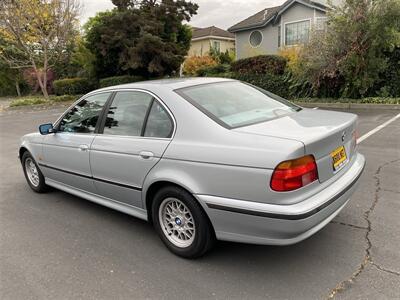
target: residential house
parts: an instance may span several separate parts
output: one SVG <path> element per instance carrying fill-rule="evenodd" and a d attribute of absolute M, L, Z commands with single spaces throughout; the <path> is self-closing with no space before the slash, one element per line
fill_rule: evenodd
<path fill-rule="evenodd" d="M 235 35 L 227 31 L 214 26 L 204 28 L 192 27 L 192 35 L 191 46 L 187 56 L 204 56 L 209 54 L 210 48 L 214 48 L 218 52 L 234 51 L 235 47 Z"/>
<path fill-rule="evenodd" d="M 327 1 L 319 0 L 289 0 L 279 6 L 268 8 L 261 11 L 230 27 L 228 31 L 235 34 L 236 44 L 236 56 L 238 59 L 257 55 L 268 54 L 277 54 L 282 47 L 290 47 L 303 44 L 309 41 L 311 29 L 320 30 L 326 30 L 326 13 L 329 8 Z M 340 4 L 340 0 L 336 0 L 335 5 Z"/>

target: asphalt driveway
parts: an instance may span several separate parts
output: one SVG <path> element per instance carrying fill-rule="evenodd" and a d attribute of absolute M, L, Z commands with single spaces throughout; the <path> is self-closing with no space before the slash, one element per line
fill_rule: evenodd
<path fill-rule="evenodd" d="M 140 299 L 144 298 L 159 299 L 325 299 L 333 296 L 339 299 L 371 299 L 400 298 L 400 118 L 360 143 L 359 150 L 367 157 L 367 166 L 358 189 L 348 206 L 322 231 L 300 244 L 284 247 L 258 246 L 230 243 L 218 243 L 217 247 L 205 257 L 197 260 L 185 260 L 172 255 L 163 245 L 149 224 L 134 218 L 56 190 L 46 194 L 34 194 L 26 184 L 17 156 L 19 138 L 24 134 L 36 130 L 39 124 L 56 119 L 61 109 L 35 110 L 25 109 L 0 113 L 0 299 Z M 399 111 L 357 111 L 360 117 L 359 127 L 361 136 L 395 116 Z"/>

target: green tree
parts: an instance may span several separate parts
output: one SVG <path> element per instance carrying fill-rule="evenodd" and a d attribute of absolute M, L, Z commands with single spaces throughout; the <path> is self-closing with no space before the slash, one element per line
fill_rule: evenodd
<path fill-rule="evenodd" d="M 400 43 L 399 23 L 400 19 L 400 0 L 344 0 L 343 4 L 335 8 L 328 13 L 328 30 L 326 34 L 314 34 L 312 39 L 302 52 L 298 77 L 307 79 L 317 93 L 325 91 L 339 90 L 339 95 L 347 97 L 362 97 L 372 93 L 376 83 L 380 81 L 381 74 L 388 68 L 389 58 L 386 54 L 392 52 Z"/>
<path fill-rule="evenodd" d="M 5 62 L 12 68 L 23 69 L 33 69 L 38 83 L 45 98 L 48 98 L 47 85 L 48 78 L 47 77 L 48 71 L 67 53 L 68 45 L 74 38 L 77 33 L 77 27 L 78 23 L 77 18 L 79 7 L 77 0 L 2 0 L 0 3 L 0 59 Z"/>
<path fill-rule="evenodd" d="M 163 0 L 159 1 L 153 0 L 144 0 L 140 1 L 130 0 L 112 0 L 117 8 L 111 11 L 99 13 L 85 25 L 87 48 L 95 55 L 95 71 L 98 78 L 126 74 L 138 75 L 149 77 L 163 76 L 177 71 L 189 49 L 191 37 L 191 29 L 182 21 L 189 21 L 199 7 L 195 4 L 182 0 Z"/>

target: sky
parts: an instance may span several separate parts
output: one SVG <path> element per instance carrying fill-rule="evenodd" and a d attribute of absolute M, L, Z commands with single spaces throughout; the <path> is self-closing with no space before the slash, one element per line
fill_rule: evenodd
<path fill-rule="evenodd" d="M 221 28 L 226 29 L 240 21 L 261 10 L 270 7 L 280 5 L 286 0 L 190 0 L 200 5 L 197 14 L 192 19 L 190 24 L 197 27 L 208 27 L 213 25 Z M 83 25 L 88 19 L 88 18 L 93 16 L 98 12 L 113 8 L 111 0 L 81 0 L 82 10 L 80 20 Z"/>

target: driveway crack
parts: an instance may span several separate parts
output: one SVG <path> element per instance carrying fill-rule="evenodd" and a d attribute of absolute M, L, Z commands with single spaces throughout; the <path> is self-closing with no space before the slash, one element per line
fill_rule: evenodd
<path fill-rule="evenodd" d="M 370 216 L 375 209 L 377 204 L 379 200 L 379 193 L 382 189 L 381 188 L 380 174 L 383 168 L 389 165 L 400 161 L 400 159 L 395 159 L 397 160 L 390 161 L 380 165 L 374 175 L 375 183 L 375 187 L 374 198 L 372 203 L 369 209 L 365 211 L 363 216 L 367 223 L 366 232 L 364 237 L 366 242 L 365 254 L 361 263 L 355 271 L 349 278 L 342 281 L 336 285 L 336 287 L 331 290 L 327 298 L 328 299 L 333 299 L 340 292 L 342 292 L 351 286 L 356 279 L 363 271 L 369 264 L 374 265 L 378 269 L 385 272 L 396 275 L 400 274 L 396 271 L 388 270 L 374 263 L 372 259 L 371 254 L 372 243 L 370 239 L 370 234 L 372 230 L 372 224 L 370 218 Z"/>
<path fill-rule="evenodd" d="M 399 272 L 385 268 L 379 265 L 374 262 L 371 262 L 371 264 L 379 270 L 385 272 L 389 273 L 393 275 L 400 276 L 400 272 Z"/>
<path fill-rule="evenodd" d="M 356 225 L 348 223 L 335 221 L 331 221 L 332 224 L 337 224 L 345 226 L 347 226 L 358 229 L 364 230 L 368 230 L 368 228 L 366 227 Z"/>

